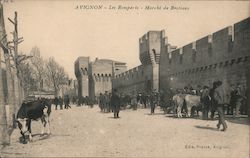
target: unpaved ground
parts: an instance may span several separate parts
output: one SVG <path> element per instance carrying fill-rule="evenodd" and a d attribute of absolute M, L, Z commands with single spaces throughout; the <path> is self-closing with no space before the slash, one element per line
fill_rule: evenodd
<path fill-rule="evenodd" d="M 2 157 L 74 157 L 163 157 L 195 157 L 199 158 L 204 157 L 213 157 L 238 158 L 242 157 L 249 158 L 249 126 L 246 122 L 246 118 L 236 119 L 238 120 L 229 119 L 228 124 L 229 129 L 225 132 L 218 131 L 215 129 L 217 121 L 206 121 L 198 119 L 179 119 L 164 115 L 158 108 L 155 115 L 149 115 L 149 109 L 139 109 L 136 111 L 131 110 L 121 111 L 120 115 L 121 119 L 112 119 L 112 113 L 100 113 L 98 108 L 78 107 L 73 106 L 72 109 L 52 111 L 51 120 L 51 127 L 52 135 L 48 136 L 40 136 L 41 126 L 41 122 L 33 122 L 32 126 L 34 138 L 34 141 L 28 144 L 21 144 L 19 141 L 20 134 L 18 129 L 14 130 L 11 140 L 11 145 L 3 149 L 0 153 Z"/>

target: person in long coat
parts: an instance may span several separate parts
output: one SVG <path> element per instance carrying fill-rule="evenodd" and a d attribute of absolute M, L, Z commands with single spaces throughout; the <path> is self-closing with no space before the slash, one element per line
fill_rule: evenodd
<path fill-rule="evenodd" d="M 55 110 L 57 110 L 57 107 L 59 103 L 59 99 L 56 97 L 55 96 L 54 102 L 55 106 Z"/>
<path fill-rule="evenodd" d="M 70 104 L 69 106 L 70 100 L 68 95 L 67 94 L 64 98 L 65 109 L 71 108 Z"/>
<path fill-rule="evenodd" d="M 60 95 L 59 98 L 59 102 L 60 108 L 62 111 L 63 107 L 63 99 Z"/>
<path fill-rule="evenodd" d="M 119 118 L 120 104 L 120 98 L 118 94 L 117 95 L 117 91 L 115 88 L 111 97 L 111 104 L 114 114 L 114 118 Z"/>
<path fill-rule="evenodd" d="M 151 113 L 152 114 L 154 114 L 155 109 L 158 103 L 158 95 L 155 89 L 152 93 L 151 91 L 150 99 Z"/>
<path fill-rule="evenodd" d="M 204 86 L 202 92 L 201 91 L 201 96 L 202 112 L 202 119 L 207 120 L 208 118 L 208 114 L 210 103 L 211 103 L 209 93 L 209 88 L 208 86 Z"/>
<path fill-rule="evenodd" d="M 226 131 L 227 127 L 227 125 L 225 121 L 223 107 L 225 103 L 225 97 L 222 85 L 222 83 L 223 82 L 219 81 L 217 83 L 216 89 L 214 91 L 214 97 L 215 103 L 219 117 L 219 120 L 217 126 L 218 130 L 220 127 L 221 124 L 223 127 L 222 131 Z"/>

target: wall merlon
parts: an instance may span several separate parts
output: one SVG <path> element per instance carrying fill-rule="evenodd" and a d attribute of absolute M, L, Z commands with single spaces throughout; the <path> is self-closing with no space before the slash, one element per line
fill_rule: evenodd
<path fill-rule="evenodd" d="M 248 17 L 248 18 L 243 20 L 239 22 L 234 24 L 234 31 L 235 33 L 241 31 L 245 30 L 250 28 L 250 17 Z"/>
<path fill-rule="evenodd" d="M 229 31 L 232 26 L 228 26 L 228 27 L 222 29 L 218 31 L 213 33 L 212 36 L 213 34 L 213 40 L 215 41 L 219 39 L 221 39 L 228 38 L 229 34 Z"/>

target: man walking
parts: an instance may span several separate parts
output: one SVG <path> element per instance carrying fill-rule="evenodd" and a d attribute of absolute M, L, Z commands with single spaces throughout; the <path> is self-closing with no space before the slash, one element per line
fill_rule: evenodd
<path fill-rule="evenodd" d="M 154 114 L 155 108 L 157 106 L 158 100 L 158 96 L 156 90 L 155 91 L 151 93 L 150 98 L 151 113 L 152 114 Z"/>
<path fill-rule="evenodd" d="M 71 108 L 71 106 L 69 106 L 70 100 L 69 101 L 69 96 L 67 94 L 64 99 L 65 109 Z"/>
<path fill-rule="evenodd" d="M 59 98 L 60 111 L 61 110 L 63 109 L 63 99 L 60 95 Z"/>
<path fill-rule="evenodd" d="M 105 96 L 104 98 L 104 96 L 101 92 L 100 94 L 99 99 L 99 106 L 101 110 L 102 113 L 104 109 Z"/>
<path fill-rule="evenodd" d="M 243 99 L 245 98 L 244 93 L 240 84 L 237 84 L 236 93 L 236 108 L 235 109 L 234 118 L 237 117 L 239 117 L 240 112 L 240 108 L 242 104 Z"/>
<path fill-rule="evenodd" d="M 210 108 L 211 116 L 210 116 L 212 120 L 214 119 L 214 115 L 216 107 L 215 109 L 215 107 L 214 92 L 216 88 L 217 84 L 217 82 L 213 82 L 213 86 L 210 90 L 209 92 L 210 102 Z"/>
<path fill-rule="evenodd" d="M 225 121 L 223 107 L 225 103 L 225 97 L 222 85 L 222 82 L 220 81 L 218 81 L 216 85 L 216 87 L 214 91 L 214 98 L 216 107 L 219 117 L 219 121 L 217 125 L 217 128 L 220 129 L 220 125 L 224 126 L 223 127 L 222 131 L 226 131 L 227 127 L 227 125 Z"/>
<path fill-rule="evenodd" d="M 208 118 L 208 114 L 210 102 L 209 93 L 209 88 L 208 86 L 204 86 L 202 91 L 201 94 L 202 111 L 202 119 L 207 120 Z"/>
<path fill-rule="evenodd" d="M 117 95 L 117 91 L 115 88 L 111 97 L 111 105 L 113 109 L 114 114 L 114 118 L 119 118 L 120 104 L 120 98 L 118 94 Z"/>
<path fill-rule="evenodd" d="M 57 107 L 59 103 L 59 99 L 56 97 L 55 96 L 54 102 L 55 106 L 55 110 L 57 110 Z"/>

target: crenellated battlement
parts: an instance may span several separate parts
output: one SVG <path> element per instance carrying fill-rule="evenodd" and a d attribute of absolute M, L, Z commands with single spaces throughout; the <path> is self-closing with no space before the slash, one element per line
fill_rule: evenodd
<path fill-rule="evenodd" d="M 213 34 L 204 37 L 175 50 L 171 51 L 169 48 L 167 53 L 162 53 L 160 67 L 160 79 L 168 77 L 169 78 L 187 78 L 181 81 L 186 83 L 189 82 L 187 76 L 192 76 L 189 80 L 196 80 L 198 75 L 198 81 L 200 78 L 204 78 L 204 73 L 212 74 L 212 71 L 216 71 L 226 69 L 234 64 L 239 64 L 245 62 L 249 62 L 250 54 L 250 17 L 237 23 L 232 26 L 229 26 L 213 33 Z M 206 77 L 212 79 L 210 80 L 223 79 L 222 75 L 217 74 L 214 76 L 208 76 Z M 168 71 L 164 71 L 164 69 L 168 69 Z"/>
<path fill-rule="evenodd" d="M 115 76 L 115 80 L 126 79 L 124 80 L 129 80 L 133 79 L 131 80 L 137 79 L 141 77 L 143 77 L 143 69 L 142 65 L 135 67 L 124 72 Z"/>

